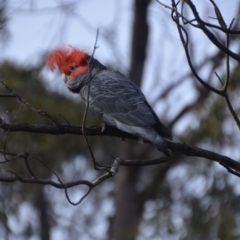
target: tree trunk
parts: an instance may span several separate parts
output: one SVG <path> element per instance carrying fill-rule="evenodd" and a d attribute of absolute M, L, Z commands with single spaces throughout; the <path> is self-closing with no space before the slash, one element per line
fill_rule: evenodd
<path fill-rule="evenodd" d="M 45 197 L 44 188 L 43 186 L 39 186 L 36 202 L 36 209 L 38 210 L 39 216 L 39 221 L 40 227 L 39 225 L 40 233 L 40 239 L 43 240 L 50 240 L 50 226 L 49 222 L 50 216 L 48 215 L 49 209 L 49 204 L 46 198 Z"/>
<path fill-rule="evenodd" d="M 134 167 L 129 167 L 125 168 L 121 167 L 115 178 L 116 183 L 115 204 L 115 214 L 111 220 L 110 227 L 109 239 L 114 240 L 134 239 L 137 233 L 139 223 L 141 218 L 143 207 L 143 203 L 140 198 L 140 194 L 137 188 L 138 179 L 140 168 Z M 149 28 L 147 21 L 147 10 L 151 0 L 135 0 L 134 7 L 134 17 L 133 30 L 132 43 L 131 62 L 131 66 L 129 75 L 130 79 L 140 86 L 146 57 L 146 52 Z M 119 148 L 119 157 L 131 159 L 138 158 L 138 151 L 134 151 L 134 145 L 129 142 L 121 142 Z"/>

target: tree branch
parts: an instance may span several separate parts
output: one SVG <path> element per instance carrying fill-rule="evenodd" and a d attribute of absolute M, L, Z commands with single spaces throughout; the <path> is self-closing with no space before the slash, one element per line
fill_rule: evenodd
<path fill-rule="evenodd" d="M 90 64 L 94 56 L 94 54 L 97 48 L 97 44 L 99 32 L 99 29 L 97 29 L 97 32 L 94 46 L 92 54 L 88 62 L 88 67 L 90 68 L 89 72 L 88 87 L 86 103 L 85 110 L 83 115 L 82 126 L 82 131 L 85 142 L 87 147 L 89 151 L 94 165 L 94 169 L 98 170 L 102 169 L 101 168 L 96 161 L 95 157 L 92 150 L 88 140 L 85 134 L 85 125 L 87 117 L 89 107 L 90 89 L 92 77 L 92 70 L 90 66 Z"/>
<path fill-rule="evenodd" d="M 20 123 L 10 124 L 4 123 L 0 117 L 0 127 L 5 131 L 11 132 L 22 131 L 36 133 L 42 133 L 56 135 L 66 134 L 83 135 L 82 129 L 80 126 L 62 125 L 35 125 Z M 169 149 L 170 149 L 177 154 L 182 154 L 188 156 L 202 157 L 203 158 L 221 163 L 222 163 L 235 170 L 240 172 L 240 163 L 230 158 L 220 154 L 200 148 L 193 146 L 188 145 L 184 143 L 173 142 L 168 140 L 165 140 L 167 144 Z M 130 139 L 139 140 L 136 136 L 123 132 L 115 128 L 107 127 L 104 132 L 100 131 L 103 129 L 100 127 L 89 127 L 84 130 L 86 136 L 106 136 L 117 137 L 123 139 Z M 163 158 L 159 158 L 151 160 L 122 160 L 120 165 L 129 166 L 138 166 L 158 164 L 162 163 Z M 169 161 L 169 158 L 165 158 L 164 161 Z"/>
<path fill-rule="evenodd" d="M 200 17 L 195 6 L 192 2 L 191 0 L 185 0 L 184 2 L 189 5 L 190 9 L 191 9 L 193 14 L 194 14 L 195 20 L 196 20 L 198 24 L 198 28 L 200 28 L 213 44 L 217 47 L 222 51 L 230 56 L 234 59 L 238 61 L 240 61 L 240 56 L 237 54 L 233 52 L 228 48 L 219 42 L 218 40 L 212 32 L 207 28 L 205 23 Z M 222 30 L 226 29 L 221 26 L 218 28 Z M 218 13 L 220 13 L 219 9 L 218 8 Z M 174 0 L 172 2 L 175 4 Z M 216 5 L 215 3 L 214 8 Z M 212 3 L 214 2 L 212 1 L 211 1 Z M 218 21 L 221 22 L 223 21 Z"/>

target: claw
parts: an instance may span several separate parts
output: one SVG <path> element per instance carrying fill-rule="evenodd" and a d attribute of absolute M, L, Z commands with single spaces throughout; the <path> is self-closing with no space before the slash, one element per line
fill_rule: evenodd
<path fill-rule="evenodd" d="M 104 123 L 102 123 L 101 133 L 103 133 L 104 132 L 106 128 L 106 124 Z"/>

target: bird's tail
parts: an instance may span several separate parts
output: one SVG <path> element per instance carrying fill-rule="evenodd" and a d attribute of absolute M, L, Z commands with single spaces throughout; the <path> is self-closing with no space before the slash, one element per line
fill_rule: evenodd
<path fill-rule="evenodd" d="M 160 142 L 156 143 L 153 143 L 153 144 L 159 151 L 164 153 L 166 156 L 171 157 L 172 155 L 171 151 L 168 149 L 166 142 L 162 141 L 164 142 L 158 143 Z"/>

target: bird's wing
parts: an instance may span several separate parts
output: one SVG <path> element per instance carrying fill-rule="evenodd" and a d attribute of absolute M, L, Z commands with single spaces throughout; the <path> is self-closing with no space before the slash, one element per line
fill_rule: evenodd
<path fill-rule="evenodd" d="M 105 71 L 95 76 L 92 80 L 90 86 L 90 97 L 89 106 L 93 113 L 101 117 L 102 114 L 106 114 L 112 117 L 118 121 L 131 126 L 137 126 L 141 127 L 153 125 L 156 123 L 156 120 L 144 96 L 138 87 L 134 83 L 129 80 L 123 75 L 116 71 Z M 85 88 L 85 96 L 86 94 L 86 87 Z"/>
<path fill-rule="evenodd" d="M 124 75 L 117 71 L 110 71 L 106 70 L 108 71 L 103 71 L 99 74 L 95 75 L 90 84 L 89 107 L 92 112 L 105 122 L 107 123 L 113 118 L 119 122 L 131 126 L 143 127 L 147 127 L 151 126 L 163 137 L 170 139 L 172 138 L 170 131 L 161 123 L 156 114 L 148 103 L 145 97 L 139 88 L 131 81 Z M 81 97 L 87 99 L 88 86 L 85 86 L 82 90 Z"/>

